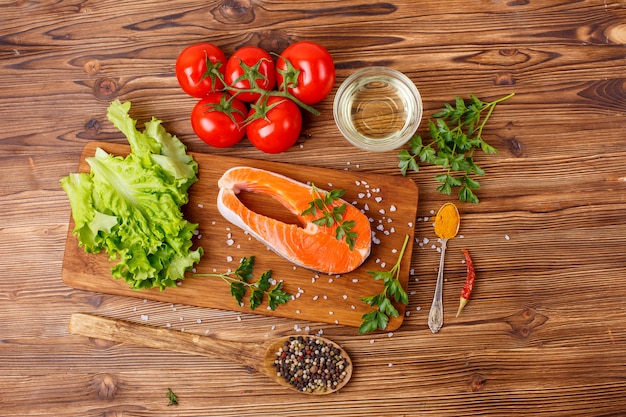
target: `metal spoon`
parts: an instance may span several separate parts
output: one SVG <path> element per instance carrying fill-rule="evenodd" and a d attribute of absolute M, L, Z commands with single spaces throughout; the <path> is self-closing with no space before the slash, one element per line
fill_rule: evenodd
<path fill-rule="evenodd" d="M 446 203 L 440 208 L 435 221 L 435 233 L 442 239 L 441 254 L 437 278 L 435 291 L 428 319 L 428 326 L 433 333 L 437 333 L 443 325 L 443 309 L 442 294 L 443 286 L 444 264 L 445 254 L 448 240 L 456 236 L 460 225 L 460 221 L 457 221 L 455 230 L 449 235 L 443 234 L 437 227 L 437 221 L 441 221 L 443 209 L 452 206 L 457 219 L 460 219 L 458 210 L 453 203 Z"/>
<path fill-rule="evenodd" d="M 127 342 L 149 347 L 197 355 L 216 357 L 241 363 L 267 376 L 274 381 L 283 386 L 299 392 L 317 395 L 329 394 L 339 390 L 349 381 L 352 373 L 352 363 L 347 353 L 337 344 L 325 338 L 307 335 L 302 337 L 320 341 L 339 350 L 340 354 L 345 361 L 344 369 L 345 375 L 336 386 L 315 389 L 309 392 L 300 390 L 291 384 L 282 376 L 278 375 L 275 366 L 278 351 L 285 343 L 290 341 L 290 336 L 285 336 L 262 343 L 227 341 L 209 337 L 115 319 L 108 318 L 82 313 L 73 313 L 70 319 L 69 326 L 69 333 L 118 342 Z"/>

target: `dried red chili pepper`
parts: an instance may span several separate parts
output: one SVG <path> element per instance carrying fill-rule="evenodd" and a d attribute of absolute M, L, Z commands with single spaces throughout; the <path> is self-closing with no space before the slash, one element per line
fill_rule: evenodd
<path fill-rule="evenodd" d="M 475 271 L 471 257 L 468 250 L 462 249 L 463 254 L 465 255 L 465 259 L 467 268 L 467 275 L 465 283 L 462 289 L 461 294 L 459 308 L 457 312 L 456 317 L 458 317 L 465 306 L 468 302 L 470 298 L 472 292 L 475 279 Z"/>

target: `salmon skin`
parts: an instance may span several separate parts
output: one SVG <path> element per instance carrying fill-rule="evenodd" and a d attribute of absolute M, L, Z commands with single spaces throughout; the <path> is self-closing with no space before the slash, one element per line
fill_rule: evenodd
<path fill-rule="evenodd" d="M 371 253 L 371 231 L 369 219 L 358 209 L 341 199 L 334 202 L 335 205 L 347 204 L 343 220 L 355 220 L 355 225 L 351 230 L 358 234 L 352 251 L 344 240 L 337 240 L 335 236 L 336 225 L 328 227 L 315 225 L 312 221 L 320 217 L 319 210 L 316 216 L 302 214 L 314 198 L 311 186 L 270 171 L 249 167 L 235 167 L 226 171 L 218 182 L 219 190 L 217 202 L 218 210 L 228 221 L 246 231 L 281 256 L 299 266 L 323 273 L 340 274 L 351 272 L 360 266 Z M 242 190 L 250 192 L 265 194 L 279 202 L 299 219 L 300 225 L 286 223 L 257 213 L 247 208 L 236 195 Z M 325 195 L 326 191 L 319 189 L 320 195 Z"/>

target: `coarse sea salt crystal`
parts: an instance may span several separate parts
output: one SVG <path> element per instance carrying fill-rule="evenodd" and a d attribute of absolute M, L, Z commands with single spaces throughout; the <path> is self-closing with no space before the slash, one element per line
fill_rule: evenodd
<path fill-rule="evenodd" d="M 142 314 L 141 316 L 141 320 L 144 321 L 148 321 L 149 317 L 147 314 Z"/>
<path fill-rule="evenodd" d="M 383 200 L 383 198 L 379 196 L 378 195 L 375 199 L 376 202 L 379 203 Z"/>
<path fill-rule="evenodd" d="M 229 238 L 226 242 L 226 243 L 228 246 L 232 246 L 234 244 L 234 240 L 230 239 Z"/>
<path fill-rule="evenodd" d="M 397 211 L 397 207 L 395 205 L 391 205 L 390 208 L 390 212 L 394 212 Z"/>
<path fill-rule="evenodd" d="M 200 203 L 198 205 L 199 208 L 204 208 L 204 205 Z"/>
<path fill-rule="evenodd" d="M 505 236 L 505 240 L 508 240 L 506 241 L 510 240 L 510 236 L 508 234 L 506 235 Z"/>
<path fill-rule="evenodd" d="M 359 199 L 363 199 L 365 197 L 365 193 L 359 193 L 358 196 Z"/>
<path fill-rule="evenodd" d="M 233 261 L 233 257 L 229 255 L 229 256 L 226 257 L 227 262 L 231 262 Z"/>

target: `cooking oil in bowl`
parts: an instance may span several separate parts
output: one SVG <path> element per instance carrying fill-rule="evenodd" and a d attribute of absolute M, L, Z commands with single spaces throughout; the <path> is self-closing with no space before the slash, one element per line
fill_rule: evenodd
<path fill-rule="evenodd" d="M 407 142 L 418 128 L 422 115 L 422 105 L 421 98 L 417 89 L 410 79 L 398 71 L 384 67 L 371 67 L 359 71 L 349 77 L 340 87 L 335 97 L 334 106 L 334 116 L 338 127 L 343 135 L 353 144 L 363 149 L 374 151 L 386 151 L 397 148 Z"/>

